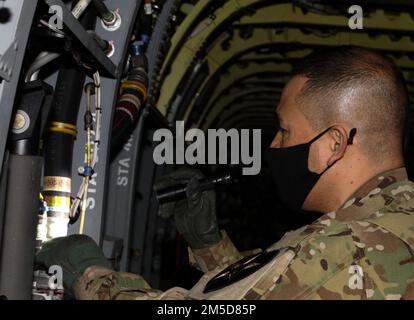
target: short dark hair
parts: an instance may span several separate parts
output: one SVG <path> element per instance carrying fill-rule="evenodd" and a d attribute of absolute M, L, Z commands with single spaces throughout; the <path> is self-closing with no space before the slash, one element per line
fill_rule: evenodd
<path fill-rule="evenodd" d="M 352 46 L 342 46 L 315 51 L 297 64 L 293 70 L 293 75 L 305 76 L 308 80 L 296 99 L 302 112 L 308 119 L 315 130 L 321 130 L 339 121 L 347 121 L 354 126 L 359 126 L 358 133 L 371 154 L 380 152 L 391 153 L 402 147 L 406 108 L 408 104 L 408 94 L 403 75 L 390 58 L 374 51 L 360 47 Z"/>

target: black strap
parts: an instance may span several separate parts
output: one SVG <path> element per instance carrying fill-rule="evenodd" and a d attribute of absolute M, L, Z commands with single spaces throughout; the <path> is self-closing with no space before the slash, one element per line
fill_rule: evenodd
<path fill-rule="evenodd" d="M 208 282 L 202 292 L 206 293 L 220 289 L 239 281 L 245 278 L 258 270 L 271 261 L 279 252 L 279 250 L 273 250 L 271 251 L 266 251 L 243 258 L 235 263 L 231 265 L 219 273 Z"/>
<path fill-rule="evenodd" d="M 348 145 L 352 145 L 353 143 L 354 136 L 356 135 L 357 131 L 357 130 L 358 129 L 354 128 L 352 129 L 351 129 L 347 143 Z"/>
<path fill-rule="evenodd" d="M 307 143 L 311 144 L 317 140 L 325 134 L 330 130 L 333 128 L 331 127 L 329 127 L 326 129 L 311 140 Z"/>
<path fill-rule="evenodd" d="M 349 134 L 349 137 L 347 141 L 347 145 L 352 145 L 353 143 L 354 136 L 356 135 L 357 131 L 357 129 L 356 128 L 352 128 Z M 307 143 L 313 144 L 312 143 L 314 142 L 324 135 L 325 134 L 334 127 L 332 126 L 323 131 Z"/>

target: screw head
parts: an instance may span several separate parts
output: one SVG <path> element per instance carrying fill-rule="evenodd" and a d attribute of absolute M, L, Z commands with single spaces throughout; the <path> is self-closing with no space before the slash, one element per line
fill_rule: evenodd
<path fill-rule="evenodd" d="M 16 114 L 12 128 L 12 132 L 15 134 L 19 134 L 23 133 L 29 128 L 30 124 L 30 120 L 29 116 L 26 112 L 22 110 L 18 110 L 16 113 Z"/>

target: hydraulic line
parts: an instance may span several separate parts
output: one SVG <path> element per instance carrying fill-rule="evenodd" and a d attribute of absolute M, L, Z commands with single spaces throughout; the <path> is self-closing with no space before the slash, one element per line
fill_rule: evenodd
<path fill-rule="evenodd" d="M 119 10 L 115 10 L 113 11 L 109 9 L 108 8 L 102 0 L 92 0 L 95 7 L 98 12 L 98 14 L 102 20 L 102 25 L 106 30 L 110 31 L 114 31 L 116 30 L 120 27 L 122 23 L 122 19 L 120 13 L 119 15 Z"/>
<path fill-rule="evenodd" d="M 76 19 L 79 19 L 80 17 L 85 11 L 91 2 L 91 0 L 79 0 L 73 8 L 72 11 L 72 13 Z"/>
<path fill-rule="evenodd" d="M 43 195 L 48 207 L 47 218 L 47 231 L 46 240 L 67 235 L 71 204 L 71 186 L 72 164 L 74 141 L 76 138 L 77 130 L 76 126 L 81 98 L 85 79 L 85 73 L 77 69 L 72 65 L 63 64 L 59 71 L 51 113 L 47 129 L 47 135 L 45 141 L 45 161 Z M 93 10 L 88 10 L 80 20 L 85 29 L 92 29 L 96 21 L 96 17 Z"/>
<path fill-rule="evenodd" d="M 115 14 L 110 10 L 108 8 L 102 0 L 92 0 L 100 17 L 106 22 L 110 23 L 113 22 L 114 19 L 116 19 Z"/>
<path fill-rule="evenodd" d="M 89 30 L 87 31 L 91 36 L 97 43 L 104 53 L 109 57 L 110 57 L 113 55 L 114 51 L 114 46 L 112 41 L 110 41 L 102 39 L 99 35 L 97 35 L 95 31 Z"/>
<path fill-rule="evenodd" d="M 39 54 L 26 73 L 25 82 L 28 82 L 37 80 L 38 76 L 38 72 L 41 68 L 59 57 L 62 54 L 51 52 L 44 51 Z"/>
<path fill-rule="evenodd" d="M 79 206 L 82 200 L 81 219 L 79 233 L 83 233 L 86 210 L 86 205 L 88 189 L 90 180 L 94 173 L 94 171 L 98 158 L 98 153 L 100 142 L 101 120 L 102 116 L 101 101 L 101 87 L 100 76 L 98 72 L 96 72 L 93 77 L 94 78 L 95 104 L 95 137 L 92 145 L 90 129 L 91 131 L 93 127 L 93 119 L 90 112 L 90 98 L 92 90 L 91 84 L 88 84 L 86 88 L 87 100 L 86 112 L 84 117 L 85 129 L 87 133 L 86 160 L 85 166 L 80 173 L 83 177 L 83 179 L 78 192 L 71 206 L 70 213 L 70 218 L 76 221 L 76 214 L 78 211 Z"/>
<path fill-rule="evenodd" d="M 70 67 L 62 66 L 59 72 L 52 110 L 51 120 L 48 124 L 48 130 L 45 147 L 45 171 L 43 195 L 49 209 L 47 213 L 47 235 L 45 240 L 49 240 L 53 238 L 66 235 L 69 218 L 71 199 L 71 181 L 72 167 L 73 145 L 77 134 L 76 121 L 78 112 L 78 108 L 81 98 L 83 83 L 85 79 L 85 75 Z"/>
<path fill-rule="evenodd" d="M 119 151 L 132 133 L 138 121 L 141 108 L 143 108 L 148 97 L 148 65 L 143 47 L 145 46 L 149 39 L 146 37 L 140 41 L 135 42 L 132 46 L 132 60 L 131 58 L 132 67 L 127 76 L 121 85 L 120 97 L 116 105 L 111 142 L 111 157 L 114 157 Z"/>
<path fill-rule="evenodd" d="M 93 90 L 89 84 L 87 84 L 85 89 L 86 93 L 86 109 L 84 117 L 84 122 L 86 133 L 87 142 L 86 143 L 86 159 L 83 174 L 85 178 L 85 188 L 83 198 L 81 218 L 80 225 L 79 234 L 83 234 L 85 218 L 86 213 L 87 199 L 88 190 L 90 179 L 93 174 L 92 164 L 91 157 L 91 132 L 93 129 L 93 118 L 90 105 L 91 105 L 91 95 Z"/>

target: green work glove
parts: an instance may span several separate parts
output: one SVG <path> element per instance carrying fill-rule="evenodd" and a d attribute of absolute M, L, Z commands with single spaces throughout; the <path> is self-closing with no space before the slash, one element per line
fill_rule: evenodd
<path fill-rule="evenodd" d="M 61 266 L 63 273 L 63 284 L 68 293 L 72 294 L 72 290 L 76 282 L 82 275 L 87 268 L 91 266 L 100 266 L 108 268 L 111 268 L 111 265 L 95 242 L 90 237 L 83 235 L 73 235 L 66 237 L 56 238 L 44 244 L 42 248 L 36 256 L 36 265 L 48 268 L 53 265 Z"/>
<path fill-rule="evenodd" d="M 198 170 L 187 168 L 183 168 L 162 177 L 155 182 L 155 189 L 162 189 L 178 185 L 186 185 L 186 190 L 187 198 L 179 201 L 162 204 L 159 207 L 159 215 L 166 218 L 174 214 L 175 223 L 178 230 L 184 237 L 191 248 L 196 249 L 204 248 L 218 243 L 221 239 L 216 214 L 216 198 L 215 191 L 203 191 L 200 189 L 199 180 L 206 177 Z"/>

